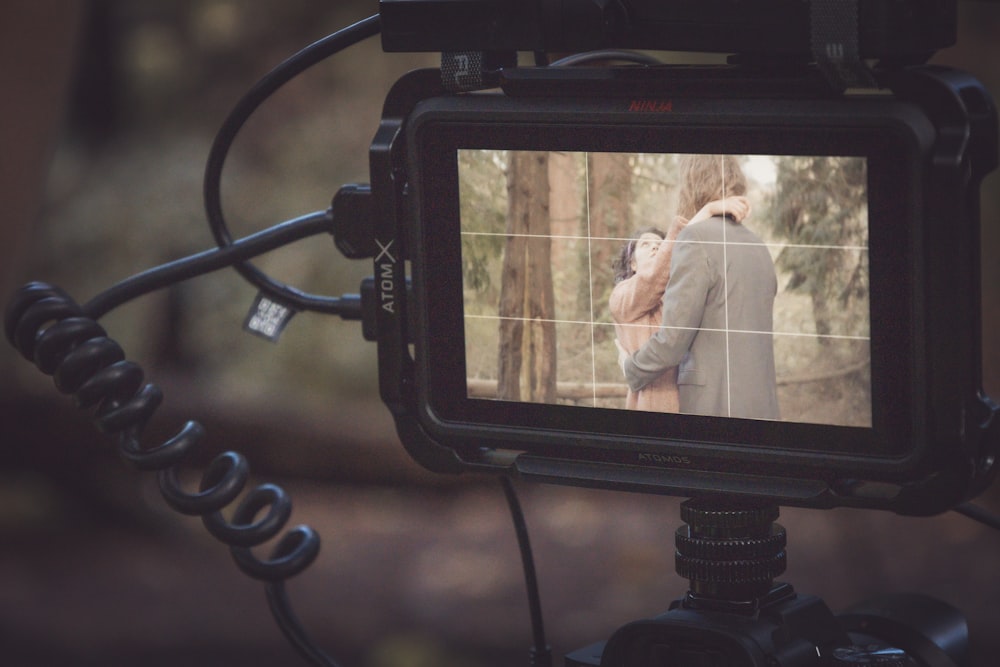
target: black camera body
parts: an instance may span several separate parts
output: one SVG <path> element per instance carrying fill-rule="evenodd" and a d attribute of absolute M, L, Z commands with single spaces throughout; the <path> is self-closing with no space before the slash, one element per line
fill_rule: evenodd
<path fill-rule="evenodd" d="M 954 608 L 928 597 L 912 594 L 901 594 L 881 597 L 855 605 L 836 618 L 820 599 L 807 595 L 791 595 L 781 602 L 752 614 L 685 609 L 680 603 L 661 616 L 632 622 L 619 629 L 608 640 L 574 651 L 566 656 L 565 667 L 617 667 L 655 665 L 686 667 L 690 665 L 724 665 L 736 667 L 754 667 L 758 665 L 969 665 L 965 621 Z M 888 637 L 895 645 L 885 642 Z"/>
<path fill-rule="evenodd" d="M 978 185 L 997 162 L 997 118 L 992 99 L 978 82 L 962 72 L 931 66 L 897 67 L 877 72 L 878 88 L 840 94 L 813 69 L 728 66 L 541 67 L 500 70 L 499 90 L 448 94 L 437 69 L 411 73 L 391 91 L 371 153 L 371 179 L 377 217 L 371 337 L 378 340 L 381 395 L 395 417 L 402 441 L 417 461 L 436 471 L 495 470 L 544 481 L 687 496 L 719 494 L 760 497 L 785 505 L 813 507 L 855 506 L 921 515 L 943 511 L 981 492 L 992 476 L 999 437 L 995 403 L 981 392 Z M 688 155 L 736 156 L 759 199 L 745 226 L 755 228 L 778 268 L 772 329 L 750 332 L 773 340 L 779 388 L 809 407 L 759 418 L 722 411 L 692 414 L 625 409 L 626 388 L 614 356 L 615 323 L 606 313 L 612 281 L 608 259 L 633 230 L 606 225 L 596 231 L 593 216 L 618 189 L 596 185 L 592 171 L 611 159 L 632 173 L 631 206 L 646 212 L 618 218 L 671 217 L 664 192 L 677 185 L 677 162 Z M 517 155 L 570 162 L 569 197 L 541 184 L 534 193 L 515 195 L 510 168 Z M 513 229 L 517 196 L 550 204 L 585 198 L 582 227 Z M 826 281 L 825 295 L 843 310 L 837 323 L 808 320 L 799 284 Z M 807 376 L 824 358 L 846 365 L 858 382 L 836 387 Z M 525 370 L 501 388 L 504 360 L 513 351 L 544 370 Z M 812 214 L 786 205 L 793 196 L 821 202 Z M 516 272 L 533 271 L 513 298 L 505 291 Z M 838 391 L 853 396 L 847 408 L 824 413 Z M 545 358 L 542 347 L 577 359 L 574 366 Z M 576 284 L 586 303 L 582 309 L 565 305 Z M 854 188 L 832 195 L 828 186 L 834 179 L 849 180 Z M 807 267 L 830 264 L 841 268 L 818 279 Z M 530 257 L 516 266 L 507 259 L 516 251 Z M 734 343 L 724 353 L 736 360 L 741 349 Z M 755 382 L 729 392 L 755 393 Z M 505 312 L 503 300 L 527 303 Z M 792 222 L 768 227 L 767 216 Z M 512 341 L 510 322 L 522 329 Z M 726 339 L 747 333 L 732 328 Z"/>

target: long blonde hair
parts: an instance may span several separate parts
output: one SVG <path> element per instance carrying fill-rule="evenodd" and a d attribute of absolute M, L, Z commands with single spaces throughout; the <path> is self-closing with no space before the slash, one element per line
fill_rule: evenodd
<path fill-rule="evenodd" d="M 747 191 L 746 178 L 736 158 L 731 155 L 699 155 L 682 155 L 679 164 L 681 177 L 678 198 L 678 215 L 689 221 L 704 205 L 712 201 L 734 196 L 744 196 Z"/>

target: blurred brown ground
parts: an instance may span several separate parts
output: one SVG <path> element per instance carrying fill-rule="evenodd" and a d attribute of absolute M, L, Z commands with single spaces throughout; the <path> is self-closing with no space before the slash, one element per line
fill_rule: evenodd
<path fill-rule="evenodd" d="M 233 333 L 253 292 L 233 276 L 219 276 L 131 305 L 107 325 L 166 391 L 162 430 L 191 417 L 205 422 L 211 436 L 203 457 L 228 447 L 245 452 L 260 480 L 284 484 L 296 502 L 293 521 L 312 524 L 325 540 L 319 561 L 289 587 L 300 618 L 322 645 L 345 666 L 400 667 L 525 664 L 530 635 L 518 554 L 497 483 L 476 477 L 440 478 L 419 470 L 404 453 L 376 396 L 374 356 L 355 326 L 300 315 L 277 348 Z M 375 2 L 345 2 L 324 10 L 305 0 L 269 3 L 250 16 L 238 2 L 91 2 L 87 21 L 78 2 L 8 1 L 0 12 L 0 82 L 6 93 L 0 133 L 0 186 L 6 211 L 0 230 L 4 290 L 26 279 L 50 279 L 84 298 L 127 274 L 211 244 L 199 216 L 199 179 L 212 134 L 228 108 L 267 68 L 308 42 L 375 11 Z M 197 522 L 166 511 L 150 479 L 125 466 L 65 398 L 3 346 L 0 361 L 0 664 L 24 667 L 55 665 L 301 665 L 269 617 L 261 586 L 243 576 Z M 603 638 L 623 623 L 660 612 L 686 588 L 672 571 L 672 534 L 679 521 L 676 499 L 553 487 L 520 486 L 536 552 L 549 638 L 558 655 Z M 1000 650 L 1000 581 L 995 572 L 1000 536 L 956 514 L 918 520 L 873 512 L 785 510 L 781 517 L 790 534 L 788 581 L 838 610 L 881 592 L 919 591 L 956 605 L 969 617 L 977 666 L 993 665 Z M 431 62 L 418 57 L 382 56 L 374 45 L 363 45 L 356 60 L 324 66 L 289 87 L 252 122 L 232 158 L 226 198 L 237 235 L 321 207 L 343 181 L 367 180 L 366 151 L 388 83 L 411 67 Z M 961 46 L 938 57 L 973 72 L 994 90 L 1000 90 L 996 42 L 1000 5 L 964 2 Z M 327 267 L 332 249 L 320 242 L 300 255 L 279 256 L 266 266 L 287 280 L 328 294 L 356 290 L 357 274 Z M 986 386 L 1000 395 L 997 257 L 985 255 Z M 997 249 L 1000 188 L 995 174 L 984 187 L 985 248 Z M 979 502 L 1000 513 L 1000 492 L 991 489 Z"/>

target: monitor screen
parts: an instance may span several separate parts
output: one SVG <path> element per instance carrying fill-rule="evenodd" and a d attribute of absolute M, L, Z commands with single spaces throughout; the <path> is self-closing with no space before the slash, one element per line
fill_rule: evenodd
<path fill-rule="evenodd" d="M 871 428 L 872 424 L 867 159 L 859 156 L 635 153 L 460 148 L 456 150 L 461 246 L 466 398 Z"/>

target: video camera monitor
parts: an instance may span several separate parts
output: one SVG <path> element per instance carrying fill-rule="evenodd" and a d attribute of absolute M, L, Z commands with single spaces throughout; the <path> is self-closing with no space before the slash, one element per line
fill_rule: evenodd
<path fill-rule="evenodd" d="M 418 102 L 405 121 L 405 182 L 412 206 L 394 230 L 405 239 L 413 283 L 406 339 L 413 347 L 412 388 L 397 416 L 405 445 L 431 466 L 454 457 L 464 468 L 511 466 L 525 476 L 553 481 L 684 495 L 723 493 L 771 497 L 783 503 L 810 506 L 858 505 L 925 514 L 953 503 L 979 483 L 982 469 L 972 472 L 995 433 L 986 424 L 996 407 L 981 395 L 978 349 L 978 214 L 971 202 L 981 174 L 942 167 L 942 122 L 913 101 L 882 95 L 851 99 L 729 99 L 723 96 L 486 95 L 433 96 Z"/>

